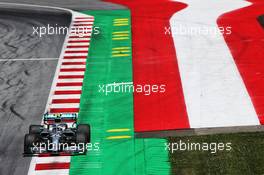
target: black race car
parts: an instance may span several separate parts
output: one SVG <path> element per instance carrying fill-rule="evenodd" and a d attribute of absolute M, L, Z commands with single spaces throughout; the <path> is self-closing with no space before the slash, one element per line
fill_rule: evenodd
<path fill-rule="evenodd" d="M 71 155 L 76 155 L 85 154 L 87 149 L 86 150 L 86 146 L 90 141 L 90 126 L 87 124 L 81 124 L 77 125 L 76 122 L 77 118 L 77 114 L 44 114 L 44 125 L 31 125 L 29 128 L 29 133 L 25 135 L 24 142 L 24 156 L 37 156 L 43 154 L 43 155 L 48 154 L 56 156 L 68 154 Z"/>

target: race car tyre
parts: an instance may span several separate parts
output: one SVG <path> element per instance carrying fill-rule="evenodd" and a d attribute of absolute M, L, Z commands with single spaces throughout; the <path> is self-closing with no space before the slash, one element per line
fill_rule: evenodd
<path fill-rule="evenodd" d="M 30 149 L 33 147 L 33 143 L 37 144 L 36 143 L 38 139 L 37 135 L 35 134 L 26 134 L 24 138 L 24 153 L 27 154 L 31 154 L 34 152 Z"/>
<path fill-rule="evenodd" d="M 40 125 L 30 125 L 29 129 L 29 133 L 32 134 L 40 134 L 41 132 L 42 126 Z"/>
<path fill-rule="evenodd" d="M 77 133 L 81 133 L 85 134 L 87 138 L 87 142 L 90 143 L 90 125 L 88 124 L 79 124 L 77 127 Z"/>
<path fill-rule="evenodd" d="M 83 133 L 76 133 L 76 143 L 79 144 L 79 143 L 84 144 L 88 143 L 88 141 L 87 136 Z"/>

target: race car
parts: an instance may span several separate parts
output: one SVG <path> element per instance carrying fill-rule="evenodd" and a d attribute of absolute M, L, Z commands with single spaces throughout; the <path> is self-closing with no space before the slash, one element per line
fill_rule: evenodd
<path fill-rule="evenodd" d="M 46 113 L 44 116 L 43 125 L 30 125 L 29 129 L 29 133 L 25 135 L 24 140 L 24 156 L 37 156 L 43 154 L 43 155 L 47 154 L 57 156 L 64 154 L 77 155 L 86 153 L 86 146 L 90 141 L 90 126 L 87 124 L 76 124 L 77 118 L 77 114 L 50 114 Z"/>

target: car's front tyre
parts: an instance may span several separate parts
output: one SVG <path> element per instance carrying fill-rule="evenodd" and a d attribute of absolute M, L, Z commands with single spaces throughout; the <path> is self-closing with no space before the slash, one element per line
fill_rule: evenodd
<path fill-rule="evenodd" d="M 30 125 L 29 129 L 29 133 L 32 134 L 40 134 L 42 130 L 43 127 L 40 125 Z"/>
<path fill-rule="evenodd" d="M 79 124 L 77 127 L 77 135 L 78 133 L 82 133 L 86 136 L 87 140 L 87 143 L 90 143 L 90 137 L 91 139 L 90 132 L 90 125 L 88 124 Z"/>
<path fill-rule="evenodd" d="M 32 154 L 35 152 L 31 149 L 34 147 L 34 143 L 36 145 L 38 141 L 38 138 L 36 134 L 26 134 L 24 138 L 24 153 L 27 154 Z"/>

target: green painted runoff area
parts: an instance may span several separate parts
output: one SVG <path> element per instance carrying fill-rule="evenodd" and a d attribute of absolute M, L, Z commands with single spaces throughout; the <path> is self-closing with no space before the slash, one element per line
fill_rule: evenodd
<path fill-rule="evenodd" d="M 130 10 L 95 10 L 93 11 L 84 11 L 83 13 L 94 16 L 95 20 L 94 26 L 100 33 L 93 33 L 90 45 L 82 93 L 78 123 L 89 123 L 91 126 L 91 141 L 93 145 L 85 156 L 75 156 L 71 157 L 70 175 L 166 175 L 170 174 L 170 165 L 167 151 L 165 149 L 166 139 L 134 139 L 133 96 L 133 91 L 122 91 L 125 85 L 132 85 L 133 80 L 132 73 L 132 59 Z M 94 145 L 99 142 L 99 151 Z M 119 85 L 114 84 L 119 82 Z M 115 87 L 116 92 L 113 92 Z"/>

